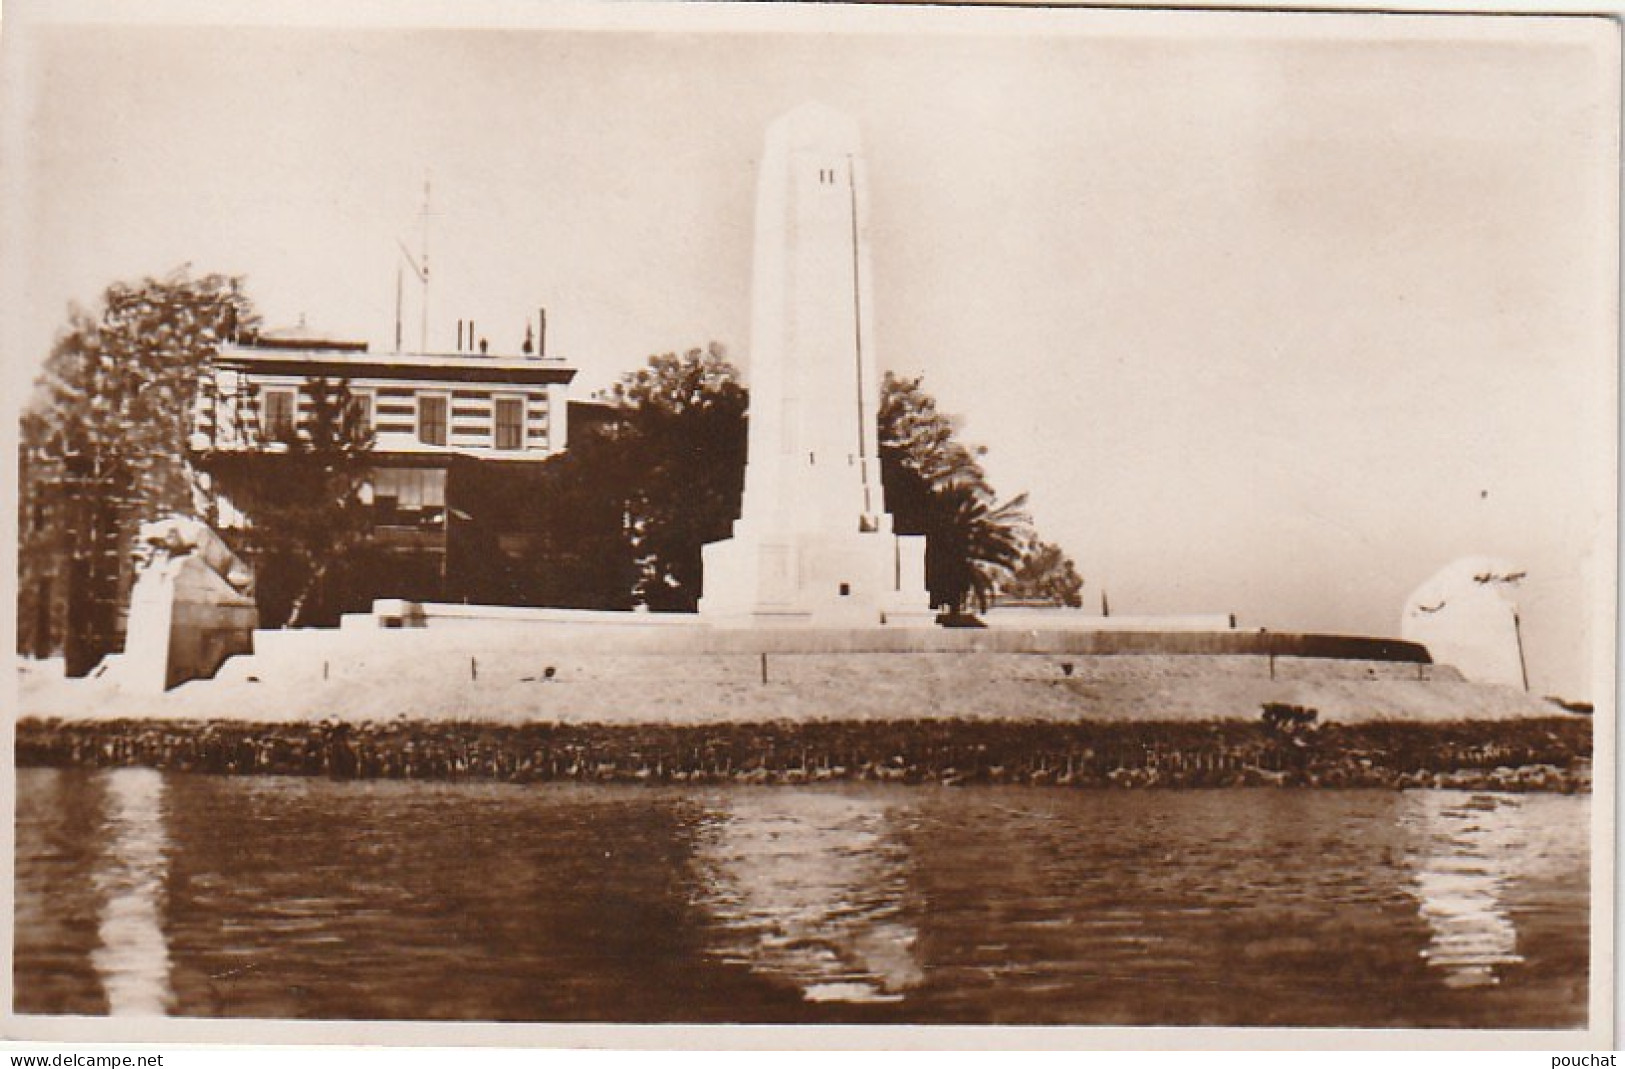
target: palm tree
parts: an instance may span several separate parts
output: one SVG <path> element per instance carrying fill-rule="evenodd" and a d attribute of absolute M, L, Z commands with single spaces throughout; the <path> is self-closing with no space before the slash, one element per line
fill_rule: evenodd
<path fill-rule="evenodd" d="M 1001 579 L 1007 578 L 1023 557 L 1033 537 L 1031 519 L 1026 510 L 1026 493 L 1000 504 L 979 460 L 985 449 L 968 447 L 957 440 L 954 422 L 937 409 L 935 399 L 923 391 L 920 378 L 902 379 L 888 373 L 884 378 L 879 416 L 882 475 L 887 502 L 899 533 L 927 536 L 926 578 L 933 605 L 956 614 L 984 610 Z"/>
<path fill-rule="evenodd" d="M 1031 539 L 1031 519 L 1025 508 L 1028 497 L 1025 493 L 999 504 L 985 484 L 948 486 L 940 495 L 937 521 L 928 533 L 927 573 L 935 601 L 952 611 L 962 614 L 985 612 L 1000 583 L 1008 578 L 1024 556 Z M 932 577 L 932 563 L 936 563 L 938 574 Z"/>

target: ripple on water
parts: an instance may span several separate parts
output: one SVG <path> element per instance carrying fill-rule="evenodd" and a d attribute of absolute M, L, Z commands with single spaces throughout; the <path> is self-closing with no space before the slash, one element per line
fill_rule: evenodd
<path fill-rule="evenodd" d="M 1410 792 L 1402 822 L 1415 834 L 1411 854 L 1412 881 L 1419 911 L 1431 931 L 1430 943 L 1419 952 L 1429 965 L 1444 971 L 1447 986 L 1473 987 L 1499 984 L 1506 968 L 1525 961 L 1518 951 L 1518 931 L 1506 907 L 1507 887 L 1528 848 L 1527 811 L 1519 797 L 1475 795 L 1465 800 L 1450 794 Z"/>
<path fill-rule="evenodd" d="M 185 1015 L 496 1020 L 799 1021 L 1349 1026 L 1568 1027 L 1585 1022 L 1589 798 L 1452 792 L 936 790 L 857 786 L 755 790 L 339 782 L 165 775 L 38 775 L 25 769 L 18 785 L 17 1004 L 34 1012 L 177 1012 Z"/>
<path fill-rule="evenodd" d="M 900 849 L 887 838 L 890 804 L 874 798 L 833 792 L 777 790 L 720 794 L 701 825 L 694 854 L 704 908 L 712 915 L 727 944 L 719 952 L 773 981 L 794 986 L 808 1002 L 893 1002 L 924 978 L 914 954 L 916 931 L 900 917 L 906 878 Z"/>

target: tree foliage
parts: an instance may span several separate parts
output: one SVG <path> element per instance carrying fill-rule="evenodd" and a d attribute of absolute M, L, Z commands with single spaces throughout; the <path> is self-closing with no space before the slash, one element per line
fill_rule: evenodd
<path fill-rule="evenodd" d="M 260 443 L 265 449 L 201 455 L 195 461 L 215 491 L 248 517 L 247 528 L 223 532 L 230 544 L 255 568 L 256 599 L 264 627 L 334 625 L 346 602 L 343 577 L 360 565 L 360 552 L 369 544 L 373 521 L 360 493 L 369 476 L 373 435 L 346 381 L 316 376 L 308 380 L 304 391 L 310 402 L 308 420 L 286 430 L 278 442 Z"/>
<path fill-rule="evenodd" d="M 624 485 L 629 542 L 635 565 L 634 601 L 656 611 L 694 611 L 702 590 L 701 546 L 728 536 L 739 511 L 746 454 L 748 394 L 720 345 L 713 343 L 705 349 L 652 357 L 644 368 L 623 377 L 612 394 L 624 412 L 625 430 L 616 440 L 629 478 Z"/>
<path fill-rule="evenodd" d="M 1000 586 L 1000 595 L 1009 599 L 1055 606 L 1077 608 L 1082 606 L 1081 593 L 1084 581 L 1073 562 L 1058 545 L 1035 539 L 1011 574 Z"/>
<path fill-rule="evenodd" d="M 256 320 L 237 278 L 214 274 L 193 278 L 184 268 L 168 276 L 109 286 L 96 313 L 75 307 L 48 356 L 20 423 L 20 646 L 39 655 L 69 646 L 69 672 L 82 671 L 114 647 L 117 613 L 129 581 L 124 561 L 138 523 L 165 513 L 194 511 L 196 488 L 185 463 L 184 446 L 200 370 L 223 343 Z"/>
<path fill-rule="evenodd" d="M 458 536 L 454 569 L 458 585 L 471 599 L 603 609 L 695 610 L 702 589 L 701 546 L 728 536 L 739 508 L 746 448 L 746 392 L 720 345 L 651 357 L 643 368 L 625 375 L 611 389 L 612 418 L 573 436 L 568 451 L 538 466 L 466 466 L 454 474 L 453 517 L 470 516 Z M 521 555 L 500 553 L 497 531 L 521 532 L 527 548 Z M 504 487 L 525 487 L 522 493 L 504 492 Z"/>
<path fill-rule="evenodd" d="M 308 393 L 314 403 L 304 433 L 270 445 L 271 451 L 191 455 L 186 448 L 203 375 L 221 345 L 257 328 L 258 320 L 238 278 L 215 274 L 194 278 L 183 270 L 162 278 L 110 285 L 96 314 L 76 308 L 53 348 L 22 418 L 22 547 L 19 645 L 41 655 L 67 645 L 71 672 L 84 671 L 116 646 L 116 622 L 132 579 L 127 560 L 138 524 L 171 513 L 192 514 L 214 524 L 222 495 L 250 518 L 249 528 L 219 532 L 255 569 L 262 624 L 329 622 L 333 578 L 349 564 L 351 551 L 363 543 L 368 522 L 357 491 L 366 478 L 369 439 L 345 384 L 313 379 Z"/>
<path fill-rule="evenodd" d="M 222 343 L 256 320 L 238 279 L 215 274 L 193 279 L 183 270 L 163 278 L 109 286 L 98 316 L 74 307 L 67 328 L 57 339 L 23 417 L 23 450 L 35 463 L 65 462 L 109 480 L 141 503 L 169 509 L 189 509 L 194 489 L 182 456 L 200 372 Z"/>
<path fill-rule="evenodd" d="M 985 609 L 1001 583 L 1022 560 L 1033 533 L 1024 493 L 1000 503 L 979 460 L 986 450 L 969 447 L 959 440 L 953 420 L 940 411 L 934 398 L 923 390 L 921 377 L 902 378 L 887 372 L 882 383 L 879 438 L 882 476 L 888 505 L 898 533 L 927 536 L 926 579 L 933 605 L 953 614 Z"/>
<path fill-rule="evenodd" d="M 621 610 L 631 609 L 636 573 L 627 522 L 627 488 L 632 478 L 629 452 L 618 440 L 624 429 L 615 424 L 583 432 L 573 427 L 569 450 L 540 464 L 454 458 L 448 475 L 447 492 L 451 521 L 447 570 L 453 596 L 485 604 L 541 605 L 580 609 Z"/>

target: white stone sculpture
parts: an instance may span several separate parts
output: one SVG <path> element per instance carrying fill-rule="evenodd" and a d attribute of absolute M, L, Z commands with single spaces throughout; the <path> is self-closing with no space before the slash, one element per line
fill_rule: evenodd
<path fill-rule="evenodd" d="M 194 519 L 176 516 L 142 525 L 137 545 L 139 575 L 132 593 L 124 654 L 114 676 L 122 688 L 157 694 L 187 680 L 212 676 L 227 656 L 252 652 L 253 636 L 258 620 L 252 572 L 206 524 Z"/>
<path fill-rule="evenodd" d="M 1512 592 L 1525 573 L 1502 560 L 1475 556 L 1454 561 L 1416 589 L 1407 601 L 1402 618 L 1402 638 L 1426 645 L 1435 662 L 1454 666 L 1469 680 L 1527 690 L 1517 607 Z"/>

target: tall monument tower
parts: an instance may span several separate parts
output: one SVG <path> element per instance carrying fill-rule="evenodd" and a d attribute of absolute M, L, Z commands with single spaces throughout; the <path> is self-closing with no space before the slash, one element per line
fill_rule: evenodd
<path fill-rule="evenodd" d="M 755 226 L 748 455 L 742 508 L 731 538 L 704 546 L 701 614 L 719 623 L 862 626 L 930 623 L 931 617 L 924 581 L 924 537 L 894 535 L 882 492 L 877 436 L 880 389 L 872 330 L 866 180 L 856 122 L 819 104 L 805 104 L 770 125 L 760 168 Z"/>

